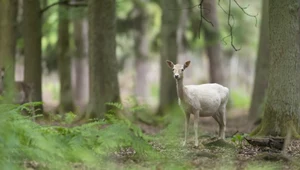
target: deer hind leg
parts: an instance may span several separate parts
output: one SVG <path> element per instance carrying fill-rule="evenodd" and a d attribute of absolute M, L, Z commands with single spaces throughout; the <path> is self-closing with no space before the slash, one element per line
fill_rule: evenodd
<path fill-rule="evenodd" d="M 219 115 L 218 113 L 220 120 L 220 127 L 219 131 L 221 139 L 225 139 L 226 123 L 226 107 L 225 105 L 221 107 L 219 111 Z"/>
<path fill-rule="evenodd" d="M 219 126 L 219 128 L 218 135 L 220 139 L 221 137 L 221 132 L 222 130 L 221 129 L 222 125 L 220 115 L 221 115 L 220 112 L 218 112 L 213 116 L 212 116 L 217 122 Z"/>

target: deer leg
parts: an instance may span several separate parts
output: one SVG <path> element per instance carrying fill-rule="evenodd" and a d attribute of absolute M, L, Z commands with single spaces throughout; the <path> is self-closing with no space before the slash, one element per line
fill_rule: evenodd
<path fill-rule="evenodd" d="M 194 124 L 195 138 L 195 145 L 196 147 L 199 146 L 198 137 L 198 130 L 199 116 L 199 111 L 194 111 Z"/>
<path fill-rule="evenodd" d="M 213 116 L 212 116 L 217 122 L 219 126 L 219 130 L 218 135 L 220 139 L 221 137 L 221 130 L 222 124 L 220 118 L 220 114 L 218 111 L 217 114 L 216 114 Z"/>
<path fill-rule="evenodd" d="M 225 139 L 226 122 L 226 107 L 223 106 L 219 111 L 220 125 L 220 129 L 219 131 L 221 139 Z"/>
<path fill-rule="evenodd" d="M 189 127 L 188 129 L 189 126 L 190 114 L 190 113 L 185 113 L 185 138 L 183 144 L 184 147 L 186 144 L 188 132 Z"/>

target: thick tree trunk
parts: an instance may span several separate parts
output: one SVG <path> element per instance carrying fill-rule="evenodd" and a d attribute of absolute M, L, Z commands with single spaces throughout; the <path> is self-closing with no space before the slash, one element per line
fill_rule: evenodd
<path fill-rule="evenodd" d="M 254 86 L 252 94 L 252 99 L 250 108 L 249 113 L 249 121 L 252 122 L 259 118 L 259 117 L 263 111 L 262 107 L 264 103 L 265 93 L 267 88 L 268 82 L 269 67 L 270 63 L 269 50 L 269 13 L 268 8 L 269 0 L 263 0 L 262 17 L 260 29 L 260 36 L 258 53 L 256 61 L 256 68 L 255 75 Z"/>
<path fill-rule="evenodd" d="M 89 116 L 93 118 L 103 118 L 105 113 L 108 109 L 105 104 L 107 102 L 120 102 L 119 92 L 118 75 L 117 77 L 118 70 L 118 66 L 116 58 L 116 43 L 115 39 L 116 33 L 115 22 L 116 16 L 115 12 L 116 5 L 115 0 L 89 0 L 88 3 L 89 29 L 89 60 L 90 68 L 89 72 L 90 76 L 89 83 L 90 88 L 89 103 Z"/>
<path fill-rule="evenodd" d="M 205 18 L 213 23 L 213 27 L 208 23 L 204 22 L 203 27 L 204 25 L 205 44 L 206 52 L 209 59 L 209 64 L 210 82 L 213 83 L 218 83 L 222 85 L 226 85 L 224 83 L 224 74 L 222 60 L 222 51 L 220 41 L 219 25 L 217 16 L 216 5 L 216 0 L 204 0 L 203 2 L 204 14 Z"/>
<path fill-rule="evenodd" d="M 0 67 L 6 67 L 5 82 L 6 83 L 5 87 L 13 87 L 12 85 L 14 81 L 15 65 L 16 42 L 16 31 L 17 19 L 16 21 L 17 15 L 18 1 L 16 0 L 0 0 L 0 54 Z M 6 96 L 5 96 L 8 101 L 8 102 L 12 102 L 14 94 L 14 88 L 8 88 L 10 89 L 5 89 L 6 91 Z"/>
<path fill-rule="evenodd" d="M 135 1 L 135 11 L 137 15 L 134 21 L 135 33 L 135 49 L 134 47 L 135 53 L 135 67 L 136 71 L 135 84 L 135 94 L 139 102 L 144 103 L 147 96 L 148 83 L 147 82 L 147 74 L 148 72 L 147 63 L 149 56 L 149 39 L 147 34 L 148 20 L 147 13 L 146 9 L 147 10 L 145 2 L 140 2 L 142 1 L 139 0 Z"/>
<path fill-rule="evenodd" d="M 166 60 L 170 60 L 176 63 L 178 53 L 177 44 L 177 33 L 178 23 L 180 12 L 178 4 L 176 0 L 165 0 L 161 1 L 162 15 L 161 38 L 161 42 L 162 40 L 161 46 L 160 75 L 160 89 L 159 106 L 157 114 L 164 115 L 166 109 L 177 101 L 176 84 L 174 79 L 172 73 L 166 64 Z M 169 10 L 173 8 L 175 10 Z"/>
<path fill-rule="evenodd" d="M 289 130 L 294 137 L 299 137 L 298 132 L 299 132 L 300 116 L 300 66 L 299 25 L 299 21 L 298 8 L 299 4 L 298 0 L 288 0 L 284 1 L 278 0 L 269 1 L 269 28 L 270 34 L 269 42 L 271 63 L 270 64 L 270 70 L 268 82 L 268 88 L 266 101 L 262 123 L 259 129 L 255 130 L 254 135 L 262 136 L 264 135 L 285 136 Z"/>
<path fill-rule="evenodd" d="M 40 1 L 36 0 L 24 0 L 24 12 L 23 31 L 24 39 L 25 71 L 25 82 L 33 85 L 34 90 L 33 97 L 33 101 L 42 101 L 42 77 L 41 54 L 41 20 L 40 5 Z M 37 113 L 43 113 L 43 107 L 39 105 Z"/>
<path fill-rule="evenodd" d="M 59 75 L 60 85 L 60 104 L 59 108 L 60 112 L 67 112 L 72 111 L 74 110 L 73 99 L 72 91 L 71 74 L 71 59 L 69 51 L 69 28 L 68 7 L 63 6 L 59 6 L 58 13 L 59 13 L 58 34 L 58 59 L 57 57 Z"/>
<path fill-rule="evenodd" d="M 74 22 L 74 35 L 76 50 L 75 59 L 74 57 L 75 75 L 75 86 L 74 90 L 75 98 L 77 104 L 83 104 L 84 100 L 86 97 L 85 90 L 87 82 L 86 83 L 85 75 L 85 71 L 84 66 L 85 68 L 85 62 L 88 54 L 87 50 L 88 46 L 88 41 L 86 21 L 85 19 L 79 19 L 75 21 Z"/>

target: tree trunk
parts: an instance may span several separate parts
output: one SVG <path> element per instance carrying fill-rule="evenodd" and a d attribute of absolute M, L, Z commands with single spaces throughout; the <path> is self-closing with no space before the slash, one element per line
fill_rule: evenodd
<path fill-rule="evenodd" d="M 0 68 L 5 67 L 6 69 L 5 80 L 5 87 L 13 87 L 12 85 L 14 81 L 15 69 L 15 64 L 16 42 L 16 31 L 17 19 L 16 21 L 17 15 L 18 1 L 16 0 L 0 0 L 0 54 Z M 12 102 L 14 95 L 14 88 L 8 88 L 10 89 L 5 89 L 6 93 L 5 98 L 9 101 L 7 102 Z"/>
<path fill-rule="evenodd" d="M 24 63 L 25 69 L 25 82 L 33 85 L 34 90 L 33 97 L 33 101 L 42 101 L 42 77 L 41 54 L 41 21 L 40 4 L 40 0 L 24 0 L 23 6 L 24 10 L 23 32 L 24 38 L 24 51 L 25 59 Z M 43 113 L 43 107 L 39 105 L 37 113 Z"/>
<path fill-rule="evenodd" d="M 88 40 L 86 24 L 86 20 L 84 19 L 79 19 L 75 21 L 74 22 L 74 35 L 76 50 L 75 59 L 74 57 L 75 75 L 75 91 L 74 89 L 75 99 L 77 104 L 81 104 L 83 103 L 85 98 L 86 98 L 85 90 L 86 84 L 87 83 L 84 77 L 85 69 L 84 69 L 86 58 L 88 54 L 87 50 L 88 46 Z"/>
<path fill-rule="evenodd" d="M 69 12 L 68 7 L 62 6 L 60 5 L 58 9 L 58 15 L 59 13 L 58 21 L 59 19 L 58 28 L 58 59 L 57 57 L 59 75 L 60 85 L 60 102 L 59 111 L 62 112 L 67 112 L 72 111 L 74 110 L 73 99 L 72 91 L 71 74 L 71 59 L 69 51 L 69 16 Z"/>
<path fill-rule="evenodd" d="M 177 101 L 176 84 L 174 79 L 172 73 L 166 64 L 166 60 L 170 60 L 176 63 L 178 51 L 177 46 L 177 33 L 178 23 L 180 12 L 178 4 L 176 0 L 166 0 L 162 1 L 161 0 L 162 15 L 161 38 L 161 44 L 160 77 L 160 88 L 159 105 L 158 109 L 157 114 L 164 115 L 166 109 L 167 109 L 173 104 Z M 173 8 L 175 10 L 169 10 Z"/>
<path fill-rule="evenodd" d="M 209 59 L 209 64 L 210 82 L 213 83 L 218 83 L 222 85 L 226 85 L 224 83 L 224 75 L 221 52 L 220 37 L 219 25 L 217 16 L 216 5 L 216 0 L 204 0 L 203 3 L 203 8 L 206 10 L 203 10 L 204 16 L 205 18 L 213 23 L 213 27 L 208 23 L 204 21 L 203 24 L 205 39 L 205 46 L 207 55 Z"/>
<path fill-rule="evenodd" d="M 298 0 L 288 0 L 284 1 L 280 0 L 269 1 L 269 26 L 270 36 L 269 40 L 270 54 L 270 69 L 268 83 L 268 88 L 266 101 L 262 123 L 259 129 L 254 130 L 253 135 L 264 136 L 264 135 L 279 136 L 285 136 L 290 131 L 293 137 L 299 137 L 300 111 L 300 61 L 299 30 L 299 21 L 298 8 L 299 4 Z"/>
<path fill-rule="evenodd" d="M 141 2 L 140 0 L 136 0 L 134 4 L 135 4 L 135 9 L 134 9 L 137 15 L 134 21 L 135 31 L 135 43 L 134 47 L 135 57 L 135 67 L 136 71 L 135 84 L 135 94 L 138 99 L 138 101 L 142 103 L 146 101 L 145 100 L 147 96 L 148 83 L 147 82 L 147 74 L 148 72 L 147 63 L 149 56 L 149 39 L 147 34 L 148 20 L 147 13 L 146 2 Z"/>
<path fill-rule="evenodd" d="M 262 111 L 262 107 L 264 103 L 265 94 L 267 87 L 268 83 L 269 65 L 270 61 L 269 52 L 269 44 L 268 46 L 269 40 L 269 19 L 268 8 L 269 0 L 263 0 L 262 17 L 260 29 L 260 36 L 258 54 L 256 61 L 256 68 L 255 75 L 254 86 L 252 94 L 252 99 L 250 108 L 249 113 L 249 121 L 252 122 L 256 120 L 261 115 Z"/>
<path fill-rule="evenodd" d="M 105 107 L 105 103 L 110 102 L 120 102 L 119 92 L 118 75 L 117 77 L 118 70 L 118 66 L 116 56 L 116 39 L 115 41 L 116 33 L 115 34 L 116 5 L 115 0 L 89 0 L 88 3 L 89 31 L 89 61 L 90 67 L 89 74 L 90 74 L 89 85 L 90 86 L 89 105 L 88 112 L 90 117 L 95 118 L 103 118 L 109 107 Z"/>

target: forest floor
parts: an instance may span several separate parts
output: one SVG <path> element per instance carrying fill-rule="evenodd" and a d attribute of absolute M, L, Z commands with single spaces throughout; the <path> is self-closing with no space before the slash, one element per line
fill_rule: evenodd
<path fill-rule="evenodd" d="M 157 163 L 156 169 L 221 169 L 219 170 L 228 169 L 235 169 L 239 170 L 250 169 L 300 169 L 300 140 L 292 140 L 286 150 L 286 154 L 282 154 L 281 150 L 271 147 L 252 146 L 244 139 L 244 135 L 250 134 L 251 129 L 247 127 L 247 113 L 243 110 L 235 110 L 230 112 L 227 119 L 227 124 L 226 137 L 225 141 L 217 139 L 218 126 L 214 119 L 210 118 L 201 118 L 199 126 L 200 135 L 198 140 L 203 145 L 199 147 L 194 147 L 194 132 L 192 123 L 190 126 L 188 141 L 187 146 L 181 146 L 182 141 L 184 137 L 184 133 L 178 134 L 178 138 L 177 142 L 181 142 L 176 146 L 179 148 L 173 148 L 168 145 L 168 139 L 165 143 L 161 141 L 153 144 L 160 152 L 166 152 L 169 157 L 166 162 L 162 161 Z M 156 136 L 161 129 L 141 123 L 140 126 L 144 133 Z"/>
<path fill-rule="evenodd" d="M 127 147 L 113 153 L 114 156 L 110 157 L 108 162 L 114 162 L 114 168 L 107 168 L 110 169 L 152 169 L 163 170 L 168 169 L 172 170 L 181 169 L 195 169 L 208 170 L 212 169 L 229 170 L 265 170 L 263 169 L 271 170 L 275 169 L 277 170 L 300 169 L 300 140 L 292 140 L 286 150 L 284 155 L 281 150 L 269 146 L 263 147 L 250 145 L 245 139 L 252 129 L 247 127 L 247 112 L 244 110 L 231 110 L 227 116 L 227 124 L 226 137 L 225 141 L 217 139 L 218 126 L 215 120 L 209 117 L 205 118 L 200 118 L 199 129 L 199 142 L 202 144 L 198 147 L 194 147 L 194 131 L 191 119 L 187 145 L 182 147 L 182 143 L 184 136 L 184 124 L 180 127 L 179 123 L 175 125 L 179 131 L 165 130 L 169 127 L 156 126 L 146 123 L 142 123 L 141 121 L 135 122 L 145 134 L 151 136 L 151 140 L 148 141 L 156 153 L 160 154 L 159 159 L 154 157 L 145 159 L 136 155 L 134 149 Z M 84 165 L 74 165 L 72 169 L 89 169 Z M 100 167 L 98 169 L 107 169 Z"/>

